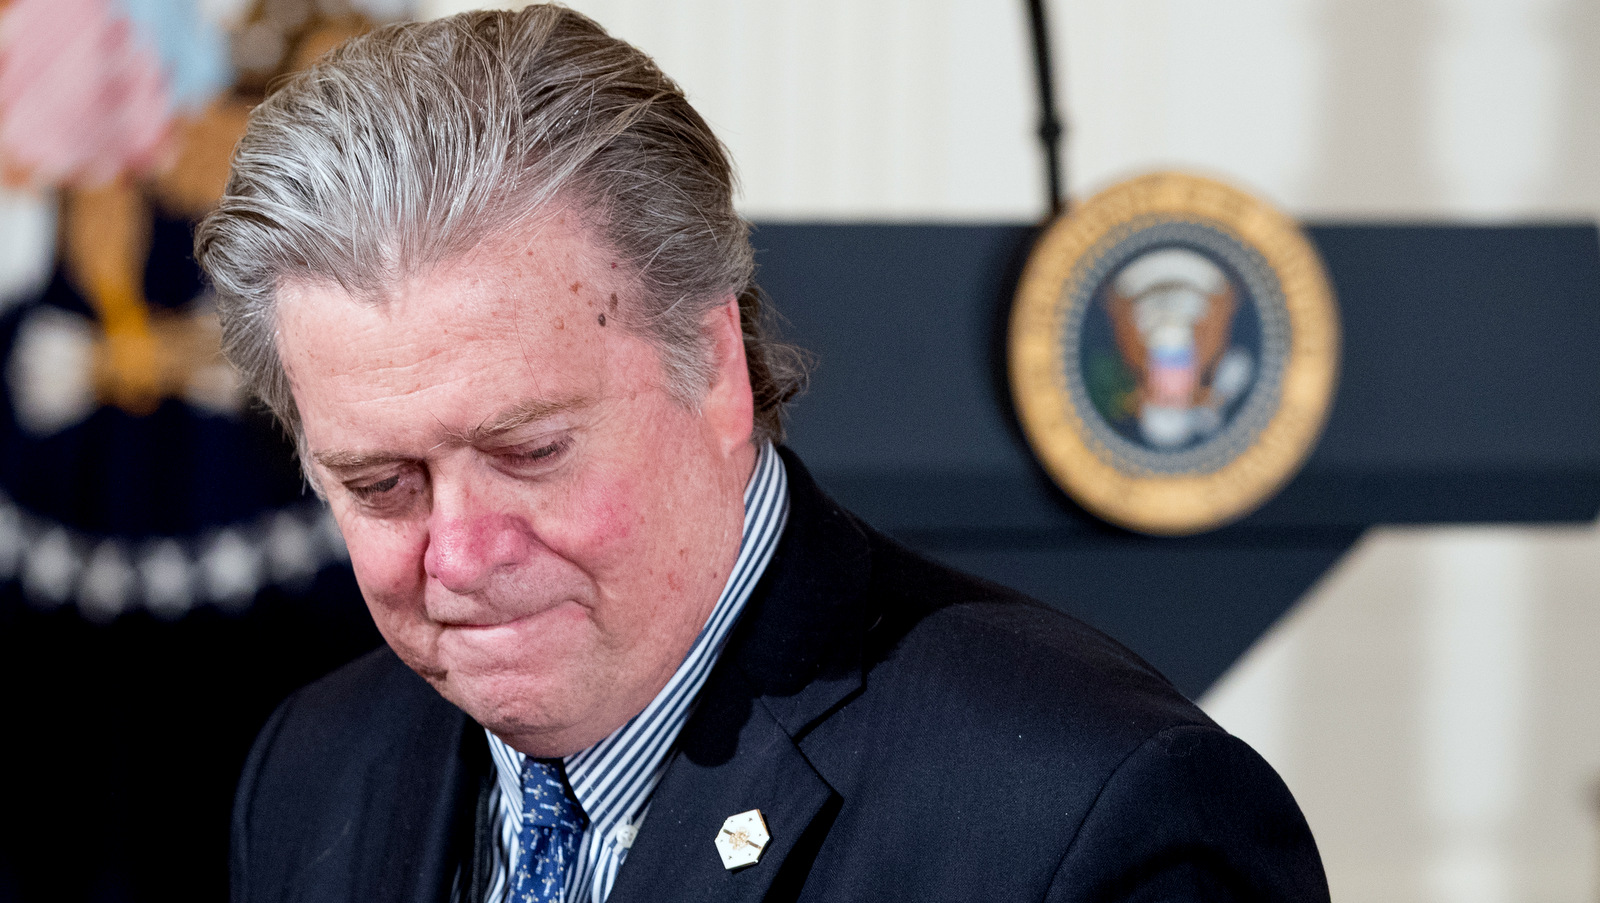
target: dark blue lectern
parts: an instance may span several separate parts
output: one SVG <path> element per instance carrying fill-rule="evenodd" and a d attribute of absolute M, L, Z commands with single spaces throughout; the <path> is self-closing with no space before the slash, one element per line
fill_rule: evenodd
<path fill-rule="evenodd" d="M 788 322 L 787 336 L 818 356 L 812 390 L 795 408 L 790 440 L 827 488 L 866 519 L 934 557 L 1028 591 L 1107 630 L 1147 657 L 1189 694 L 1200 694 L 1372 524 L 1589 521 L 1600 511 L 1600 245 L 1593 226 L 1462 227 L 1325 225 L 1310 228 L 1338 291 L 1345 346 L 1340 388 L 1324 436 L 1299 476 L 1260 511 L 1225 530 L 1186 539 L 1150 539 L 1103 525 L 1072 504 L 1037 467 L 1011 415 L 1004 373 L 1006 311 L 1034 231 L 1019 226 L 770 225 L 756 231 L 763 284 Z"/>

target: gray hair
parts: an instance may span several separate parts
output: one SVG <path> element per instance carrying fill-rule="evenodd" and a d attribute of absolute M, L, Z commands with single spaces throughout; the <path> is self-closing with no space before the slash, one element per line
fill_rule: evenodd
<path fill-rule="evenodd" d="M 746 223 L 733 210 L 733 172 L 725 150 L 679 89 L 646 55 L 571 9 L 537 4 L 515 12 L 481 11 L 423 23 L 391 25 L 351 40 L 282 85 L 256 108 L 237 147 L 224 197 L 197 230 L 195 254 L 216 290 L 225 354 L 298 443 L 301 423 L 276 343 L 276 295 L 283 282 L 334 283 L 361 299 L 378 300 L 397 282 L 463 256 L 485 240 L 525 224 L 560 198 L 571 202 L 631 271 L 640 289 L 618 312 L 619 325 L 651 340 L 660 354 L 669 390 L 684 404 L 695 404 L 709 383 L 713 364 L 704 324 L 707 313 L 737 295 L 755 407 L 756 437 L 781 441 L 783 406 L 805 385 L 804 353 L 769 338 Z"/>

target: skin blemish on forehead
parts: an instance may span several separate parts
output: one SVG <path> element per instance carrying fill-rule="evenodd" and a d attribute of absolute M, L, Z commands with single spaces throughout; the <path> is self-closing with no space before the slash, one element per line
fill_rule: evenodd
<path fill-rule="evenodd" d="M 557 330 L 564 330 L 564 319 L 560 317 L 556 317 L 554 321 L 554 325 Z"/>
<path fill-rule="evenodd" d="M 605 327 L 607 322 L 605 313 L 598 314 L 598 322 L 601 327 Z"/>
<path fill-rule="evenodd" d="M 574 281 L 569 287 L 571 292 L 575 294 L 579 292 L 582 287 L 582 281 Z"/>
<path fill-rule="evenodd" d="M 609 309 L 613 314 L 616 311 L 619 303 L 617 294 L 614 292 L 609 295 Z"/>

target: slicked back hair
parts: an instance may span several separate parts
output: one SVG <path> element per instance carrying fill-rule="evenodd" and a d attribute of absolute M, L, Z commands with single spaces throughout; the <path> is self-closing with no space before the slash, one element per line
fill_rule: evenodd
<path fill-rule="evenodd" d="M 557 203 L 569 203 L 631 273 L 638 290 L 617 311 L 617 324 L 651 340 L 659 352 L 669 392 L 692 406 L 709 386 L 714 360 L 704 325 L 708 312 L 737 296 L 754 402 L 756 437 L 782 440 L 782 409 L 806 381 L 803 353 L 768 338 L 765 305 L 756 284 L 747 224 L 733 210 L 733 174 L 727 153 L 679 89 L 647 56 L 575 11 L 539 4 L 515 12 L 479 11 L 428 22 L 390 25 L 349 41 L 275 90 L 257 107 L 235 152 L 223 199 L 197 230 L 195 256 L 212 280 L 222 324 L 224 352 L 254 392 L 302 445 L 300 420 L 276 343 L 276 297 L 283 283 L 336 284 L 355 297 L 377 304 L 399 282 L 461 257 L 485 241 L 530 224 Z"/>

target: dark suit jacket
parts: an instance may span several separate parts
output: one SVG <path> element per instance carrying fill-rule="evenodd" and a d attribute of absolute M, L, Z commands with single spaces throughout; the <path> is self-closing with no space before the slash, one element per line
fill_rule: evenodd
<path fill-rule="evenodd" d="M 1095 630 L 1008 590 L 932 564 L 866 527 L 821 493 L 794 456 L 786 454 L 792 499 L 790 521 L 776 553 L 701 697 L 609 899 L 616 903 L 694 901 L 1327 900 L 1325 881 L 1311 835 L 1287 789 L 1255 752 L 1217 727 L 1141 659 Z M 481 731 L 383 648 L 291 696 L 264 727 L 242 775 L 233 821 L 232 876 L 235 902 L 442 901 L 459 866 L 470 876 L 490 767 Z M 759 807 L 773 836 L 758 865 L 725 871 L 712 841 L 727 815 Z"/>

